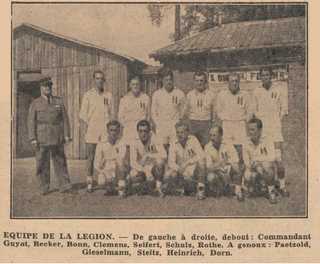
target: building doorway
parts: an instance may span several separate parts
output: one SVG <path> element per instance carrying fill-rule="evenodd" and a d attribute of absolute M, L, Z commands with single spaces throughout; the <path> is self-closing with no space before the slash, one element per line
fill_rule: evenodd
<path fill-rule="evenodd" d="M 17 115 L 16 142 L 17 146 L 16 151 L 17 158 L 21 158 L 30 157 L 34 156 L 34 152 L 31 145 L 29 141 L 28 132 L 28 114 L 31 103 L 34 99 L 40 96 L 40 88 L 39 81 L 35 78 L 27 78 L 29 79 L 22 78 L 18 78 L 17 93 Z"/>

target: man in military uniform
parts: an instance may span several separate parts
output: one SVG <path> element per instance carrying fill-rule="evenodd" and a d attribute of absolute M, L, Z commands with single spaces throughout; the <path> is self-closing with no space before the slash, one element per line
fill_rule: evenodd
<path fill-rule="evenodd" d="M 41 194 L 44 195 L 49 192 L 50 184 L 50 153 L 53 161 L 54 170 L 58 180 L 60 192 L 70 191 L 71 187 L 67 166 L 66 157 L 64 151 L 64 144 L 71 141 L 70 134 L 70 129 L 68 117 L 64 106 L 62 98 L 58 97 L 52 95 L 52 82 L 50 77 L 43 77 L 40 81 L 41 96 L 35 99 L 30 106 L 28 118 L 28 125 L 29 139 L 35 150 L 36 158 L 36 173 L 40 183 Z"/>

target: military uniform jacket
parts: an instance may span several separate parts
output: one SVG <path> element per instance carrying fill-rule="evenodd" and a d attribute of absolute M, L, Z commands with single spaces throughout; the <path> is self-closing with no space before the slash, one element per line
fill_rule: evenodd
<path fill-rule="evenodd" d="M 28 121 L 28 125 L 29 141 L 37 140 L 38 144 L 47 146 L 63 144 L 65 141 L 65 137 L 70 137 L 70 129 L 68 117 L 64 106 L 62 98 L 54 96 L 50 96 L 50 104 L 45 96 L 40 96 L 33 101 L 29 109 Z"/>

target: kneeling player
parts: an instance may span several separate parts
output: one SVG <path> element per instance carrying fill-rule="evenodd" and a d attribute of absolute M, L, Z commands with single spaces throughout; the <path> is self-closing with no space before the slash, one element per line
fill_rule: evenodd
<path fill-rule="evenodd" d="M 98 172 L 98 185 L 105 184 L 106 188 L 106 195 L 114 193 L 118 188 L 118 193 L 121 198 L 126 197 L 126 176 L 125 161 L 126 147 L 121 142 L 119 138 L 120 132 L 120 124 L 117 120 L 113 120 L 107 123 L 107 128 L 108 136 L 106 142 L 102 142 L 98 143 L 95 156 L 95 162 L 94 164 L 95 168 Z"/>
<path fill-rule="evenodd" d="M 271 204 L 277 203 L 275 187 L 275 162 L 276 158 L 274 145 L 273 142 L 262 136 L 263 125 L 261 120 L 256 118 L 252 118 L 248 123 L 248 130 L 249 138 L 247 142 L 244 147 L 244 161 L 246 166 L 245 177 L 245 183 L 248 187 L 249 193 L 255 192 L 259 194 L 266 194 Z"/>
<path fill-rule="evenodd" d="M 139 138 L 130 146 L 130 159 L 131 165 L 130 178 L 132 187 L 136 186 L 139 193 L 144 194 L 148 193 L 150 191 L 150 187 L 155 184 L 155 193 L 159 196 L 164 196 L 162 189 L 162 182 L 165 170 L 166 152 L 162 143 L 157 140 L 155 136 L 151 131 L 151 127 L 150 123 L 146 120 L 140 120 L 137 125 L 137 129 Z"/>
<path fill-rule="evenodd" d="M 207 168 L 207 175 L 208 189 L 209 193 L 214 195 L 219 196 L 224 193 L 228 190 L 230 191 L 232 184 L 235 188 L 234 191 L 238 200 L 243 201 L 244 199 L 241 186 L 242 179 L 241 175 L 242 175 L 241 171 L 239 167 L 239 158 L 236 150 L 232 143 L 231 144 L 225 143 L 227 142 L 222 143 L 223 135 L 223 130 L 221 126 L 215 126 L 210 129 L 209 135 L 210 140 L 205 147 L 206 162 Z"/>
<path fill-rule="evenodd" d="M 168 162 L 169 169 L 166 174 L 170 186 L 177 191 L 180 195 L 184 195 L 188 188 L 192 193 L 192 189 L 196 189 L 197 195 L 197 199 L 205 199 L 205 158 L 203 150 L 198 140 L 195 136 L 189 134 L 189 127 L 187 123 L 183 121 L 180 121 L 175 125 L 176 129 L 176 140 L 170 143 Z"/>

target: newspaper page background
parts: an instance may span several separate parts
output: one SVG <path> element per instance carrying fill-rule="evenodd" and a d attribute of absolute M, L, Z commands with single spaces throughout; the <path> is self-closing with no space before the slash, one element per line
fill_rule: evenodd
<path fill-rule="evenodd" d="M 24 215 L 20 215 L 12 206 L 12 172 L 15 166 L 11 158 L 12 149 L 12 129 L 11 125 L 13 113 L 11 57 L 12 15 L 12 3 L 4 0 L 1 4 L 1 70 L 1 102 L 2 110 L 0 114 L 2 122 L 0 129 L 1 138 L 0 177 L 1 202 L 0 215 L 0 262 L 7 262 L 320 262 L 319 200 L 319 171 L 318 152 L 320 127 L 318 122 L 319 110 L 319 94 L 317 90 L 317 72 L 319 61 L 318 13 L 319 3 L 315 1 L 307 1 L 307 11 L 305 15 L 308 20 L 306 30 L 308 39 L 306 45 L 306 73 L 307 119 L 305 123 L 309 125 L 306 131 L 308 142 L 305 146 L 307 161 L 305 171 L 306 189 L 302 188 L 306 198 L 304 210 L 292 213 L 292 215 L 283 214 L 263 216 L 259 215 L 236 215 L 228 216 L 228 211 L 223 215 L 205 214 L 194 214 L 174 216 L 175 212 L 161 217 L 161 212 L 155 216 L 149 215 L 113 215 L 105 217 L 95 213 L 85 213 L 76 216 L 68 215 L 49 215 L 36 217 L 40 214 L 33 207 L 33 200 L 24 199 L 24 194 L 34 190 L 29 188 L 30 182 L 13 195 L 21 198 L 19 206 Z M 306 240 L 267 239 L 267 236 L 280 235 L 296 235 L 305 235 Z M 39 210 L 49 207 L 56 208 L 55 199 L 45 198 L 38 200 Z M 179 206 L 194 206 L 197 213 L 201 212 L 202 202 L 190 199 L 188 203 Z M 68 202 L 72 198 L 56 195 L 57 204 L 62 206 L 64 201 Z M 161 199 L 151 197 L 150 202 L 156 207 L 162 208 Z M 95 194 L 97 205 L 106 197 L 101 193 Z M 295 247 L 286 243 L 307 242 L 304 247 Z M 118 249 L 109 245 L 113 243 L 126 244 L 125 248 Z M 121 250 L 116 254 L 105 254 L 106 250 Z M 188 256 L 183 256 L 180 251 L 195 251 Z M 85 27 L 85 21 L 79 21 L 79 30 Z M 91 201 L 86 210 L 91 211 L 90 206 L 94 208 L 95 204 Z M 260 202 L 266 208 L 273 208 L 268 203 Z M 165 197 L 167 203 L 174 203 L 173 199 Z M 139 200 L 135 200 L 134 206 L 140 206 Z M 120 211 L 123 204 L 116 202 Z M 72 19 L 72 11 L 66 19 Z M 28 208 L 33 210 L 28 216 Z M 179 253 L 169 253 L 170 249 Z M 77 196 L 87 195 L 80 192 Z M 275 206 L 281 207 L 282 201 Z M 198 248 L 202 253 L 197 256 Z M 235 199 L 232 204 L 238 205 Z M 36 12 L 30 16 L 38 16 Z M 80 201 L 85 204 L 85 198 Z M 244 207 L 249 204 L 244 201 Z M 135 208 L 129 208 L 133 213 Z M 203 242 L 203 247 L 198 246 Z M 169 25 L 173 28 L 173 22 Z M 164 44 L 158 48 L 168 45 Z"/>

